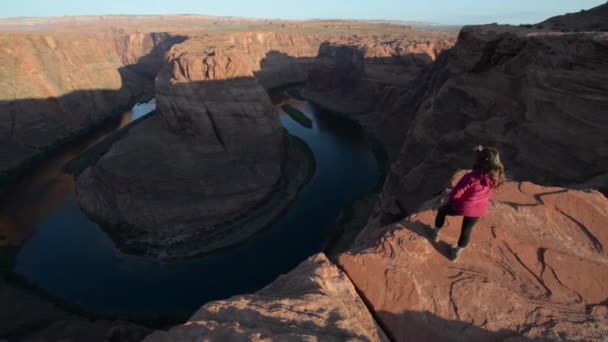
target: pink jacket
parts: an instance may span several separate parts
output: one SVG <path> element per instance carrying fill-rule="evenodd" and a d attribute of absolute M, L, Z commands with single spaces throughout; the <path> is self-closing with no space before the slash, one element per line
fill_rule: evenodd
<path fill-rule="evenodd" d="M 491 185 L 491 181 L 488 175 L 483 174 L 479 171 L 475 170 L 466 174 L 465 174 L 455 187 L 451 193 L 449 202 L 451 205 L 452 209 L 462 216 L 473 217 L 482 217 L 488 214 L 489 199 L 493 191 Z"/>

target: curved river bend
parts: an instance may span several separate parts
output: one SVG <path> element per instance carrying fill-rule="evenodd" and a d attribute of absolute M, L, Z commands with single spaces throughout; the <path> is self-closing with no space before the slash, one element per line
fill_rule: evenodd
<path fill-rule="evenodd" d="M 171 262 L 125 255 L 117 251 L 108 236 L 80 210 L 75 198 L 73 178 L 58 171 L 62 165 L 77 154 L 73 150 L 59 157 L 42 171 L 44 181 L 25 182 L 11 204 L 4 204 L 0 209 L 0 223 L 10 222 L 12 226 L 3 228 L 3 235 L 24 235 L 15 262 L 14 271 L 32 283 L 42 288 L 60 300 L 96 314 L 117 314 L 140 318 L 181 317 L 189 315 L 206 302 L 238 294 L 254 292 L 290 270 L 306 258 L 320 250 L 329 227 L 334 224 L 341 210 L 359 195 L 376 185 L 380 175 L 377 162 L 363 131 L 356 124 L 330 113 L 323 113 L 308 102 L 289 100 L 290 105 L 297 108 L 313 121 L 313 128 L 304 128 L 282 112 L 281 117 L 282 124 L 290 133 L 303 139 L 310 147 L 316 159 L 316 172 L 285 213 L 270 226 L 238 246 L 200 258 Z M 133 109 L 136 116 L 152 110 L 153 103 Z"/>

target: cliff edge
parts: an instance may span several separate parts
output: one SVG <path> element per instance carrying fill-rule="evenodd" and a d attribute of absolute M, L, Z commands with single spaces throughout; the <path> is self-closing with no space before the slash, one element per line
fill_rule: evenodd
<path fill-rule="evenodd" d="M 596 191 L 583 191 L 541 186 L 527 182 L 508 182 L 494 194 L 489 215 L 481 220 L 474 229 L 471 242 L 459 259 L 453 262 L 447 257 L 448 246 L 455 244 L 460 230 L 460 218 L 449 217 L 438 244 L 428 237 L 439 204 L 439 197 L 429 202 L 418 212 L 401 221 L 378 229 L 370 226 L 361 232 L 351 250 L 337 257 L 340 270 L 321 255 L 311 258 L 258 293 L 206 304 L 185 324 L 165 332 L 156 332 L 145 341 L 195 340 L 205 338 L 211 341 L 234 340 L 239 341 L 302 340 L 308 338 L 328 340 L 382 341 L 387 336 L 396 341 L 474 341 L 499 340 L 524 341 L 540 339 L 580 341 L 608 339 L 608 254 L 605 249 L 608 243 L 608 199 Z"/>

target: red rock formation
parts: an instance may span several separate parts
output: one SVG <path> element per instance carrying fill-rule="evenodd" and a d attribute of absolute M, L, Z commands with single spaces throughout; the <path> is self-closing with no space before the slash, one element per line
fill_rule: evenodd
<path fill-rule="evenodd" d="M 371 130 L 375 131 L 380 139 L 386 140 L 384 132 L 377 130 L 373 122 L 379 115 L 372 110 L 381 104 L 384 91 L 386 87 L 404 88 L 419 74 L 422 69 L 434 61 L 441 52 L 452 47 L 456 38 L 449 34 L 436 35 L 421 35 L 399 37 L 390 36 L 382 39 L 373 40 L 367 37 L 345 43 L 326 43 L 322 45 L 307 80 L 303 95 L 307 98 L 333 111 L 348 114 L 362 123 Z"/>
<path fill-rule="evenodd" d="M 505 26 L 489 25 L 463 28 L 455 47 L 443 55 L 416 80 L 409 91 L 387 92 L 385 112 L 382 125 L 387 135 L 397 137 L 400 133 L 404 141 L 388 176 L 382 196 L 382 211 L 398 213 L 397 202 L 410 213 L 420 205 L 422 200 L 435 194 L 454 170 L 470 167 L 472 162 L 471 147 L 480 144 L 489 144 L 499 148 L 509 176 L 515 179 L 526 179 L 540 183 L 583 188 L 594 188 L 608 193 L 608 136 L 606 132 L 608 125 L 608 33 L 587 33 L 569 34 L 531 30 Z"/>
<path fill-rule="evenodd" d="M 158 115 L 135 127 L 125 138 L 118 141 L 95 165 L 81 174 L 77 183 L 77 195 L 80 205 L 88 214 L 133 243 L 146 246 L 140 253 L 157 256 L 172 257 L 192 256 L 207 250 L 201 239 L 208 240 L 212 233 L 220 234 L 217 227 L 253 208 L 277 188 L 285 155 L 284 134 L 276 111 L 263 87 L 256 80 L 250 66 L 236 49 L 208 49 L 204 39 L 192 39 L 171 49 L 165 66 L 156 79 L 156 99 Z"/>
<path fill-rule="evenodd" d="M 120 111 L 128 109 L 143 92 L 151 87 L 151 82 L 141 77 L 157 74 L 156 59 L 161 61 L 166 49 L 175 39 L 166 34 L 127 34 L 115 31 L 102 30 L 77 36 L 72 33 L 6 33 L 0 35 L 0 62 L 0 74 L 2 78 L 0 85 L 0 175 L 23 164 L 31 158 L 45 153 L 48 149 L 72 138 Z"/>
<path fill-rule="evenodd" d="M 454 245 L 458 238 L 461 217 L 449 217 L 439 243 L 435 244 L 426 236 L 434 222 L 435 208 L 419 212 L 402 221 L 378 230 L 370 226 L 360 234 L 351 252 L 339 256 L 339 263 L 368 303 L 388 335 L 398 341 L 438 341 L 518 339 L 518 335 L 533 338 L 565 340 L 605 340 L 608 336 L 608 254 L 605 249 L 608 244 L 608 201 L 602 194 L 592 191 L 585 192 L 558 188 L 546 188 L 528 182 L 518 183 L 510 182 L 498 190 L 493 199 L 489 215 L 481 220 L 474 229 L 471 242 L 460 258 L 453 262 L 446 257 L 449 245 Z"/>
<path fill-rule="evenodd" d="M 280 277 L 275 281 L 255 294 L 233 297 L 227 300 L 212 302 L 199 309 L 185 324 L 173 328 L 167 332 L 158 331 L 146 338 L 145 342 L 178 341 L 302 341 L 306 340 L 335 341 L 389 341 L 375 322 L 347 277 L 321 253 L 309 258 L 289 273 Z"/>
<path fill-rule="evenodd" d="M 289 273 L 257 293 L 206 304 L 187 322 L 166 332 L 158 330 L 144 341 L 198 340 L 202 339 L 239 341 L 316 339 L 323 340 L 386 340 L 385 333 L 394 341 L 466 341 L 548 339 L 575 341 L 603 340 L 608 338 L 608 254 L 604 249 L 608 241 L 608 200 L 598 192 L 543 187 L 530 183 L 508 182 L 495 193 L 490 213 L 475 226 L 471 242 L 459 259 L 452 261 L 447 257 L 448 248 L 458 240 L 460 218 L 449 217 L 438 244 L 428 238 L 429 228 L 433 223 L 439 198 L 427 203 L 421 211 L 397 223 L 378 229 L 370 226 L 360 234 L 351 251 L 337 257 L 342 272 L 322 255 L 313 256 Z M 383 330 L 372 320 L 376 318 Z"/>
<path fill-rule="evenodd" d="M 156 81 L 156 97 L 159 117 L 142 124 L 120 141 L 92 168 L 79 176 L 77 193 L 80 205 L 89 215 L 112 229 L 117 227 L 117 234 L 128 237 L 129 244 L 144 243 L 143 254 L 168 257 L 191 256 L 206 250 L 206 244 L 196 242 L 201 238 L 210 239 L 211 234 L 221 234 L 221 226 L 265 201 L 276 188 L 281 172 L 284 147 L 280 124 L 264 88 L 305 80 L 323 40 L 346 41 L 345 37 L 326 35 L 298 35 L 270 32 L 266 33 L 221 34 L 200 38 L 192 38 L 172 48 L 166 56 L 167 64 L 158 75 Z M 371 37 L 358 39 L 362 45 Z M 180 243 L 189 248 L 176 247 Z"/>

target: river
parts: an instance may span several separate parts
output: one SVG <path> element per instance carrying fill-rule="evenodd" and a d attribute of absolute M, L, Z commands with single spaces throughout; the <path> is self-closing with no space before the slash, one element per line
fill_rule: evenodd
<path fill-rule="evenodd" d="M 58 300 L 98 315 L 120 315 L 142 319 L 185 318 L 206 302 L 245 293 L 251 293 L 270 283 L 279 275 L 287 272 L 309 256 L 320 251 L 329 229 L 334 224 L 341 210 L 355 198 L 376 185 L 380 172 L 370 145 L 362 129 L 351 121 L 323 111 L 308 102 L 292 99 L 288 102 L 313 121 L 312 128 L 303 127 L 282 112 L 280 118 L 283 125 L 290 133 L 303 139 L 310 147 L 316 159 L 316 171 L 309 183 L 303 188 L 287 211 L 271 225 L 238 246 L 199 258 L 169 262 L 148 258 L 125 255 L 117 250 L 108 235 L 81 211 L 75 198 L 73 177 L 62 172 L 64 164 L 102 139 L 106 132 L 70 148 L 43 165 L 11 192 L 0 208 L 2 244 L 20 246 L 14 261 L 14 272 Z M 137 106 L 123 117 L 116 130 L 154 108 L 154 102 Z"/>

